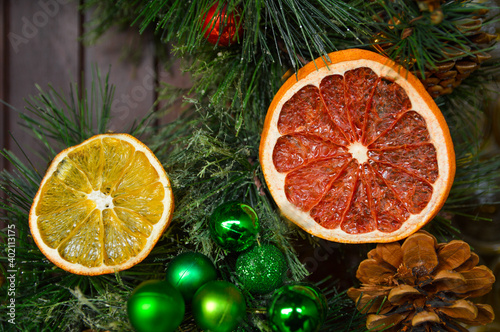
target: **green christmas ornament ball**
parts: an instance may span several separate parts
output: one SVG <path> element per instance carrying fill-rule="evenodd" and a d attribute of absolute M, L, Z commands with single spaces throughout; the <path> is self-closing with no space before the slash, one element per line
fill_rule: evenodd
<path fill-rule="evenodd" d="M 166 270 L 166 281 L 170 282 L 175 288 L 179 290 L 186 302 L 190 302 L 198 289 L 207 282 L 217 279 L 217 271 L 212 261 L 206 256 L 200 253 L 192 252 L 187 252 L 180 254 L 169 263 Z"/>
<path fill-rule="evenodd" d="M 283 280 L 287 269 L 287 264 L 283 253 L 275 246 L 271 244 L 264 244 L 259 246 L 254 247 L 248 251 L 241 254 L 238 258 L 236 264 L 236 272 L 245 288 L 252 293 L 259 294 L 265 294 L 274 290 L 283 284 Z"/>
<path fill-rule="evenodd" d="M 246 204 L 238 202 L 227 202 L 217 207 L 210 217 L 209 224 L 210 233 L 214 241 L 222 248 L 227 250 L 239 252 L 249 248 L 255 242 L 259 229 L 259 223 L 257 214 L 252 207 Z"/>
<path fill-rule="evenodd" d="M 197 325 L 200 329 L 215 332 L 230 332 L 234 330 L 244 318 L 246 310 L 246 305 L 245 300 L 241 292 L 231 283 L 224 281 L 210 281 L 201 287 L 196 293 L 192 302 L 192 313 Z"/>
<path fill-rule="evenodd" d="M 169 283 L 161 280 L 150 280 L 142 283 L 133 291 L 127 302 L 127 310 L 129 321 L 136 332 L 171 332 L 175 331 L 182 321 L 185 313 L 185 306 L 183 298 L 180 292 Z"/>
<path fill-rule="evenodd" d="M 268 304 L 268 320 L 273 331 L 278 332 L 317 332 L 325 320 L 328 309 L 326 299 L 322 293 L 315 287 L 311 285 L 301 284 L 286 285 L 277 290 Z"/>

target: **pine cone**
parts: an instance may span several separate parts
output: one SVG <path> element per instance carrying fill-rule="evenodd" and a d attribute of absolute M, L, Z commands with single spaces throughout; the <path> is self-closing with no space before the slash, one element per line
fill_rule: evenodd
<path fill-rule="evenodd" d="M 436 66 L 427 66 L 424 72 L 414 67 L 412 71 L 422 82 L 429 93 L 433 98 L 450 93 L 457 87 L 474 71 L 480 67 L 481 63 L 492 57 L 487 51 L 498 38 L 498 35 L 483 31 L 484 20 L 488 10 L 475 7 L 468 7 L 464 4 L 463 11 L 464 19 L 450 21 L 454 28 L 462 33 L 463 39 L 460 44 L 450 41 L 444 44 L 443 57 L 435 60 Z M 440 5 L 447 1 L 439 0 L 414 0 L 418 3 L 420 11 L 428 11 L 432 12 L 431 21 L 435 24 L 441 23 L 443 17 Z M 394 46 L 392 42 L 383 42 L 390 39 L 384 33 L 380 33 L 373 37 L 374 48 L 382 54 L 387 54 L 386 50 Z M 389 29 L 394 29 L 402 23 L 396 18 L 389 18 L 383 13 L 379 13 L 375 20 L 385 20 L 388 24 Z M 412 35 L 413 27 L 406 27 L 400 34 L 402 40 Z M 420 19 L 407 17 L 405 22 L 415 20 Z M 412 65 L 416 62 L 414 59 L 408 64 Z M 464 0 L 455 0 L 460 3 Z M 468 8 L 470 12 L 465 12 Z"/>
<path fill-rule="evenodd" d="M 453 89 L 460 85 L 464 79 L 468 77 L 471 73 L 480 67 L 481 63 L 491 58 L 491 54 L 481 51 L 489 46 L 499 37 L 495 34 L 491 34 L 481 30 L 483 25 L 483 18 L 475 16 L 459 22 L 455 22 L 455 27 L 465 35 L 469 41 L 470 46 L 466 46 L 462 49 L 457 45 L 450 43 L 445 52 L 445 58 L 441 59 L 435 68 L 430 68 L 424 72 L 425 79 L 419 70 L 414 73 L 419 77 L 429 93 L 435 98 L 441 95 L 452 93 Z"/>
<path fill-rule="evenodd" d="M 368 258 L 360 263 L 356 275 L 362 284 L 361 288 L 349 288 L 348 296 L 356 302 L 358 310 L 368 314 L 366 325 L 368 329 L 381 330 L 393 324 L 387 331 L 468 331 L 460 324 L 483 325 L 492 322 L 494 318 L 492 306 L 485 304 L 474 304 L 468 299 L 484 295 L 490 291 L 495 280 L 492 271 L 485 266 L 476 266 L 480 258 L 470 251 L 469 245 L 462 241 L 454 240 L 448 243 L 438 244 L 435 237 L 426 232 L 420 231 L 407 238 L 401 246 L 398 242 L 379 245 L 368 253 Z"/>

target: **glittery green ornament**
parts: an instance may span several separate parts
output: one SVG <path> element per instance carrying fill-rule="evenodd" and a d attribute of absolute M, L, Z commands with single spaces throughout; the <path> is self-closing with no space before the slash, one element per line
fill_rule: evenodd
<path fill-rule="evenodd" d="M 133 291 L 127 302 L 127 311 L 129 320 L 136 332 L 171 332 L 175 331 L 182 321 L 185 313 L 185 306 L 183 298 L 179 291 L 166 281 L 158 280 L 150 280 L 142 283 Z"/>
<path fill-rule="evenodd" d="M 273 331 L 278 332 L 317 332 L 325 320 L 328 309 L 326 299 L 322 293 L 315 287 L 311 285 L 301 284 L 285 285 L 276 291 L 268 305 L 268 320 Z"/>
<path fill-rule="evenodd" d="M 231 283 L 224 281 L 210 281 L 201 287 L 196 293 L 192 302 L 192 313 L 197 325 L 200 329 L 215 332 L 232 332 L 244 318 L 246 310 L 246 305 L 245 300 L 241 292 Z"/>
<path fill-rule="evenodd" d="M 282 285 L 287 267 L 286 261 L 283 254 L 276 246 L 269 244 L 264 244 L 255 247 L 239 256 L 236 263 L 236 272 L 245 288 L 252 293 L 259 294 L 265 294 L 270 292 Z"/>
<path fill-rule="evenodd" d="M 211 216 L 209 222 L 210 233 L 213 239 L 218 245 L 224 249 L 232 251 L 242 251 L 248 248 L 255 242 L 259 229 L 259 223 L 257 214 L 249 205 L 238 202 L 228 202 L 217 207 Z"/>
<path fill-rule="evenodd" d="M 172 284 L 176 288 L 180 291 L 186 302 L 190 302 L 198 289 L 207 282 L 217 279 L 217 271 L 212 261 L 206 256 L 200 253 L 192 252 L 187 252 L 180 254 L 169 263 L 166 270 L 166 280 Z"/>

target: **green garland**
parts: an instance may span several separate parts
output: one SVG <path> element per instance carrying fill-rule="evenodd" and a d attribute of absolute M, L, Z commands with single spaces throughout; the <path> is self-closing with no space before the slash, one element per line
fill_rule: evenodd
<path fill-rule="evenodd" d="M 116 274 L 90 277 L 71 274 L 56 267 L 39 251 L 31 236 L 28 223 L 29 210 L 43 175 L 42 171 L 25 164 L 9 151 L 1 152 L 17 170 L 13 172 L 3 171 L 0 175 L 0 188 L 8 197 L 0 203 L 0 208 L 5 214 L 2 219 L 8 227 L 1 234 L 5 241 L 1 245 L 3 254 L 0 258 L 5 264 L 0 266 L 2 275 L 11 276 L 15 269 L 15 325 L 9 325 L 8 307 L 2 305 L 2 329 L 65 331 L 81 330 L 85 328 L 131 331 L 126 312 L 126 302 L 132 290 L 143 281 L 151 279 L 163 279 L 166 264 L 181 251 L 194 250 L 204 253 L 215 261 L 223 278 L 238 284 L 234 271 L 235 257 L 226 253 L 212 243 L 206 227 L 209 216 L 217 205 L 228 200 L 243 200 L 253 205 L 261 219 L 261 240 L 276 243 L 284 252 L 290 271 L 288 282 L 304 280 L 308 272 L 299 260 L 291 242 L 294 230 L 289 228 L 276 213 L 269 197 L 262 195 L 258 184 L 262 175 L 255 159 L 258 139 L 242 130 L 240 134 L 227 136 L 228 112 L 212 110 L 206 113 L 199 109 L 195 115 L 169 125 L 156 132 L 147 123 L 149 116 L 128 131 L 136 137 L 150 136 L 149 144 L 164 163 L 172 181 L 177 204 L 173 223 L 145 260 L 132 268 Z M 52 88 L 28 99 L 30 115 L 22 116 L 26 125 L 46 149 L 47 165 L 58 151 L 78 143 L 93 135 L 106 132 L 114 89 L 108 82 L 108 77 L 102 79 L 96 72 L 95 87 L 89 95 L 84 90 L 82 100 L 67 99 Z M 323 289 L 328 296 L 331 313 L 327 326 L 337 326 L 339 331 L 363 331 L 362 315 L 355 312 L 345 294 L 328 285 Z M 257 314 L 242 325 L 251 330 L 252 326 L 266 327 L 264 310 L 268 296 L 254 297 L 247 293 L 249 309 Z M 15 239 L 16 248 L 14 265 L 9 267 L 8 249 L 9 225 L 14 225 L 17 232 Z M 192 316 L 186 315 L 182 328 L 187 331 L 197 331 Z M 10 282 L 5 282 L 0 294 L 4 302 L 13 297 L 9 295 Z M 78 96 L 78 87 L 74 86 L 70 96 Z M 345 325 L 344 318 L 349 317 L 349 324 Z M 190 153 L 183 153 L 187 147 Z M 91 127 L 97 121 L 97 127 Z"/>

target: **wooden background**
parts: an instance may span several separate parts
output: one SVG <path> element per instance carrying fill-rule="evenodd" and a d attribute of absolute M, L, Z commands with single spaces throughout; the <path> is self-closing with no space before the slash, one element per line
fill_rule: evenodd
<path fill-rule="evenodd" d="M 78 9 L 80 1 L 70 0 L 0 0 L 0 99 L 13 106 L 14 109 L 0 104 L 0 146 L 11 150 L 25 160 L 15 141 L 19 142 L 42 175 L 46 166 L 38 155 L 37 143 L 21 125 L 18 112 L 25 112 L 26 98 L 37 93 L 35 83 L 45 90 L 50 85 L 67 93 L 70 83 L 81 82 L 88 88 L 92 80 L 92 68 L 97 66 L 103 75 L 110 71 L 110 81 L 116 88 L 112 112 L 114 116 L 110 129 L 117 131 L 126 130 L 135 119 L 139 119 L 150 111 L 156 98 L 156 89 L 162 80 L 181 87 L 188 87 L 190 83 L 189 77 L 180 73 L 176 66 L 169 72 L 164 72 L 155 57 L 155 46 L 150 35 L 139 36 L 135 27 L 127 31 L 111 30 L 91 46 L 83 45 L 80 38 L 85 32 L 85 24 L 90 18 L 90 14 L 82 14 Z M 0 156 L 0 169 L 11 168 L 4 158 Z M 162 121 L 168 121 L 172 119 L 171 115 Z M 135 51 L 135 56 L 128 56 Z"/>

